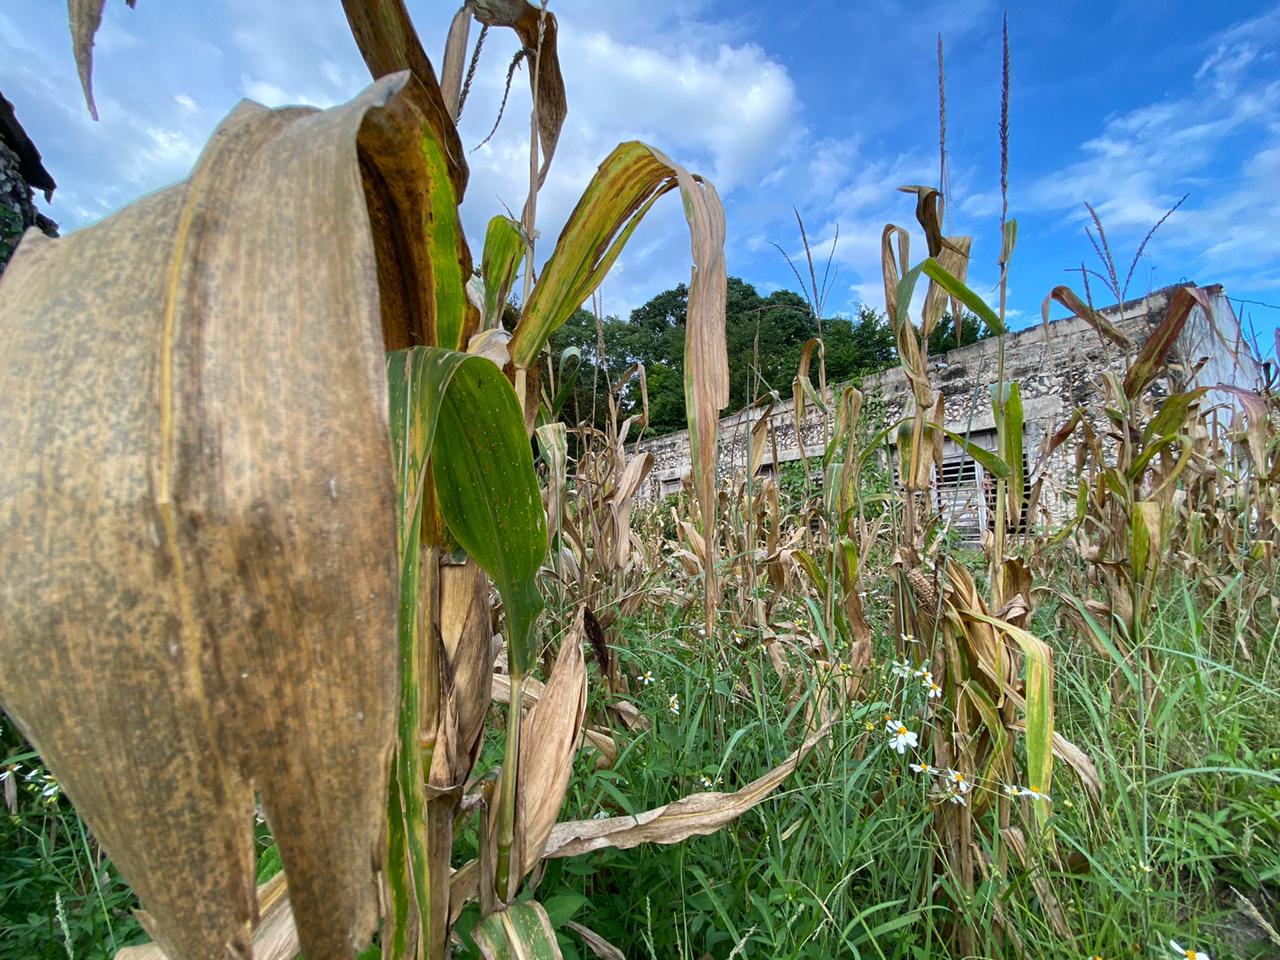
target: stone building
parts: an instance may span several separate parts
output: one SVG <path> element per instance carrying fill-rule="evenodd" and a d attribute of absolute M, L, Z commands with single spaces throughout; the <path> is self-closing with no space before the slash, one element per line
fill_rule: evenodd
<path fill-rule="evenodd" d="M 1040 505 L 1058 518 L 1065 512 L 1060 489 L 1074 474 L 1074 451 L 1066 444 L 1047 461 L 1039 462 L 1044 441 L 1080 406 L 1097 425 L 1103 420 L 1101 374 L 1125 370 L 1126 356 L 1079 317 L 1068 317 L 1005 336 L 1005 380 L 1018 382 L 1024 410 L 1024 457 L 1028 467 L 1046 479 Z M 1155 390 L 1168 391 L 1170 379 L 1185 380 L 1198 363 L 1197 385 L 1224 383 L 1255 388 L 1260 383 L 1261 370 L 1221 285 L 1204 288 L 1214 308 L 1210 318 L 1197 306 L 1186 324 Z M 997 378 L 998 339 L 991 338 L 929 358 L 932 386 L 943 395 L 946 427 L 983 447 L 995 448 L 995 425 L 991 407 L 991 389 Z M 747 466 L 751 429 L 765 414 L 771 419 L 760 475 L 773 475 L 781 465 L 822 454 L 825 427 L 823 412 L 811 403 L 798 441 L 790 398 L 783 398 L 770 409 L 766 404 L 748 408 L 722 419 L 718 471 L 723 478 L 742 477 Z M 981 466 L 949 439 L 945 444 L 942 477 L 937 480 L 938 505 L 956 529 L 969 539 L 978 539 L 988 523 L 990 488 Z M 687 431 L 640 441 L 638 450 L 651 452 L 655 462 L 640 496 L 651 499 L 677 491 L 691 468 Z M 900 366 L 868 377 L 856 384 L 867 400 L 868 413 L 885 425 L 913 412 L 910 385 Z M 1099 311 L 1140 348 L 1163 317 L 1175 286 Z M 834 385 L 827 393 L 829 406 L 839 390 Z M 1208 399 L 1230 401 L 1230 394 L 1221 393 Z"/>
<path fill-rule="evenodd" d="M 57 225 L 37 210 L 34 203 L 34 192 L 40 190 L 49 201 L 57 185 L 43 165 L 40 154 L 18 121 L 12 104 L 0 94 L 0 273 L 16 248 L 18 241 L 27 229 L 34 226 L 49 236 L 57 236 Z"/>

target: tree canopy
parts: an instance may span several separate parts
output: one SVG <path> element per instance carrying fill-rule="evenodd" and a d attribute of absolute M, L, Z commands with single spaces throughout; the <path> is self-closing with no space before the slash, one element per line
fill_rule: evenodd
<path fill-rule="evenodd" d="M 630 321 L 608 316 L 598 323 L 590 312 L 580 308 L 553 336 L 550 342 L 554 357 L 570 346 L 581 351 L 581 366 L 575 388 L 560 416 L 570 422 L 590 421 L 602 426 L 607 417 L 606 383 L 617 383 L 633 363 L 645 364 L 650 407 L 649 431 L 661 434 L 684 428 L 683 359 L 688 289 L 684 283 L 661 292 L 631 313 Z M 819 335 L 818 323 L 804 297 L 784 288 L 762 296 L 753 285 L 737 277 L 728 278 L 726 312 L 730 389 L 729 410 L 737 410 L 772 390 L 788 398 L 805 342 Z M 828 384 L 849 381 L 892 367 L 897 363 L 895 339 L 887 317 L 865 305 L 854 315 L 823 318 L 821 325 Z M 955 346 L 954 324 L 948 315 L 930 337 L 930 352 L 941 353 Z M 966 314 L 961 325 L 964 344 L 988 335 L 976 318 Z M 638 391 L 628 388 L 621 404 L 623 416 L 638 411 Z M 604 364 L 596 369 L 597 337 L 603 338 Z"/>

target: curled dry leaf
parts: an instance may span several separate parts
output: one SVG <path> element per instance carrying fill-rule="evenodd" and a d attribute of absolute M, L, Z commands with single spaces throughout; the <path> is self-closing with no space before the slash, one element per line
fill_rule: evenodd
<path fill-rule="evenodd" d="M 833 717 L 825 722 L 794 752 L 781 764 L 735 793 L 705 792 L 690 795 L 666 805 L 636 815 L 558 823 L 552 831 L 542 855 L 548 858 L 569 857 L 605 848 L 628 849 L 643 843 L 673 844 L 696 835 L 708 835 L 740 816 L 767 798 L 772 791 L 795 771 L 806 755 L 827 736 Z"/>
<path fill-rule="evenodd" d="M 601 960 L 625 960 L 625 955 L 614 945 L 594 931 L 574 921 L 568 921 L 565 926 L 578 935 L 592 952 Z"/>
<path fill-rule="evenodd" d="M 536 99 L 539 140 L 543 157 L 538 178 L 539 187 L 544 182 L 568 111 L 566 91 L 558 59 L 558 26 L 556 17 L 542 6 L 535 5 L 524 0 L 475 0 L 475 19 L 488 26 L 507 26 L 515 31 L 529 57 L 531 94 Z"/>
<path fill-rule="evenodd" d="M 581 739 L 586 706 L 586 672 L 582 646 L 585 632 L 580 610 L 573 629 L 564 639 L 551 673 L 536 702 L 524 715 L 521 731 L 517 789 L 516 834 L 522 873 L 528 873 L 541 860 L 543 848 L 559 813 L 573 768 L 573 759 Z M 497 837 L 497 805 L 490 809 L 490 835 L 495 845 Z M 501 795 L 501 777 L 507 775 L 504 769 L 495 792 Z"/>
<path fill-rule="evenodd" d="M 0 387 L 13 407 L 0 432 L 0 569 L 7 587 L 0 602 L 0 700 L 35 745 L 151 915 L 150 930 L 170 957 L 222 959 L 228 951 L 247 955 L 256 911 L 251 816 L 256 788 L 280 848 L 303 949 L 311 957 L 344 957 L 374 930 L 396 700 L 396 538 L 384 351 L 402 290 L 426 269 L 370 223 L 391 209 L 406 222 L 422 222 L 423 192 L 379 193 L 378 173 L 421 171 L 424 116 L 401 75 L 384 79 L 347 105 L 323 112 L 242 105 L 219 127 L 189 180 L 143 199 L 101 223 L 58 240 L 28 237 L 0 281 Z"/>
<path fill-rule="evenodd" d="M 68 0 L 68 15 L 74 55 L 81 84 L 89 111 L 94 120 L 99 119 L 92 91 L 92 54 L 95 35 L 100 25 L 106 0 Z M 130 7 L 134 5 L 135 0 L 127 0 Z"/>

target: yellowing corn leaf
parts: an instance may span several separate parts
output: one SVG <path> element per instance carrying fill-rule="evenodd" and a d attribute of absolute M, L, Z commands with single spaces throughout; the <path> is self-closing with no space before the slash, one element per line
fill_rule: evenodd
<path fill-rule="evenodd" d="M 749 442 L 749 460 L 747 473 L 749 477 L 755 477 L 763 460 L 766 446 L 772 435 L 771 422 L 770 418 L 774 407 L 777 401 L 776 393 L 773 393 L 760 402 L 765 406 L 751 426 Z"/>
<path fill-rule="evenodd" d="M 514 903 L 508 908 L 490 914 L 478 923 L 472 932 L 475 942 L 485 960 L 560 960 L 562 955 L 548 917 L 542 906 L 535 901 Z"/>
<path fill-rule="evenodd" d="M 0 603 L 0 700 L 31 739 L 151 914 L 147 927 L 174 959 L 247 954 L 255 911 L 252 800 L 258 790 L 283 858 L 301 945 L 309 957 L 345 957 L 374 930 L 396 696 L 396 537 L 379 271 L 387 238 L 371 231 L 371 190 L 362 177 L 420 148 L 421 119 L 401 76 L 382 80 L 349 104 L 326 112 L 241 105 L 218 129 L 190 178 L 62 240 L 27 239 L 0 281 L 0 388 L 13 406 L 0 431 L 0 568 L 6 588 Z"/>
<path fill-rule="evenodd" d="M 699 530 L 709 542 L 709 555 L 715 554 L 715 470 L 719 412 L 728 402 L 729 389 L 725 323 L 726 274 L 723 249 L 725 232 L 724 210 L 712 184 L 691 174 L 653 147 L 634 141 L 620 144 L 601 165 L 573 211 L 525 307 L 511 345 L 513 362 L 524 369 L 533 365 L 549 337 L 596 289 L 643 217 L 662 194 L 679 187 L 691 236 L 693 268 L 688 297 L 684 370 L 694 491 L 699 505 Z M 709 630 L 716 591 L 713 568 L 707 568 L 705 581 L 706 615 Z"/>
<path fill-rule="evenodd" d="M 810 400 L 825 414 L 827 410 L 825 399 L 814 388 L 809 375 L 809 371 L 813 354 L 816 348 L 819 358 L 820 371 L 823 367 L 825 351 L 823 341 L 817 338 L 810 338 L 804 345 L 792 386 L 794 422 L 797 442 L 800 446 L 802 460 L 804 456 L 802 433 L 806 420 L 806 401 Z M 825 381 L 825 373 L 821 378 Z"/>

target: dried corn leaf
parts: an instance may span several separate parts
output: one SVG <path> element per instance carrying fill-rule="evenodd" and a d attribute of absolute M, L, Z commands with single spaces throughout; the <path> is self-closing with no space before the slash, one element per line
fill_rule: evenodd
<path fill-rule="evenodd" d="M 626 960 L 625 955 L 614 945 L 594 931 L 574 921 L 569 921 L 564 925 L 578 935 L 592 952 L 601 960 Z"/>
<path fill-rule="evenodd" d="M 559 813 L 573 768 L 573 760 L 581 738 L 586 706 L 586 671 L 582 647 L 585 631 L 580 610 L 573 629 L 564 639 L 551 673 L 536 702 L 524 715 L 520 733 L 520 755 L 517 786 L 516 834 L 522 875 L 528 873 L 541 859 L 543 848 Z M 498 807 L 496 803 L 490 810 L 490 836 L 496 845 Z M 495 795 L 501 796 L 505 768 L 500 775 Z"/>
<path fill-rule="evenodd" d="M 558 58 L 558 24 L 555 16 L 547 10 L 545 5 L 536 5 L 523 0 L 475 0 L 475 18 L 487 26 L 504 26 L 512 28 L 517 34 L 529 58 L 531 94 L 536 100 L 539 140 L 543 156 L 538 178 L 539 187 L 545 180 L 568 110 L 566 93 Z"/>
<path fill-rule="evenodd" d="M 281 871 L 257 888 L 258 920 L 253 930 L 252 939 L 254 960 L 295 960 L 299 951 L 299 940 L 288 898 L 285 874 Z M 169 956 L 154 942 L 120 949 L 116 955 L 116 960 L 168 960 Z"/>
<path fill-rule="evenodd" d="M 1151 382 L 1172 351 L 1193 308 L 1198 306 L 1211 318 L 1213 307 L 1206 293 L 1197 287 L 1184 286 L 1178 288 L 1169 300 L 1164 317 L 1144 343 L 1136 358 L 1126 373 L 1123 385 L 1124 394 L 1131 400 L 1136 399 Z"/>
<path fill-rule="evenodd" d="M 567 857 L 607 848 L 628 849 L 643 843 L 673 844 L 695 835 L 709 835 L 760 803 L 795 770 L 812 749 L 825 738 L 833 721 L 834 716 L 825 722 L 793 753 L 781 764 L 735 793 L 706 792 L 693 794 L 666 805 L 631 816 L 558 823 L 552 831 L 542 855 L 547 858 Z"/>
<path fill-rule="evenodd" d="M 89 111 L 94 120 L 99 119 L 92 91 L 92 54 L 95 35 L 100 25 L 106 0 L 68 0 L 68 15 L 74 54 L 81 84 Z M 132 8 L 137 0 L 126 0 Z"/>
<path fill-rule="evenodd" d="M 60 240 L 25 242 L 0 282 L 0 385 L 15 407 L 0 436 L 0 502 L 4 502 L 0 559 L 6 590 L 0 604 L 0 701 L 30 737 L 149 911 L 156 940 L 173 958 L 219 958 L 248 951 L 256 908 L 251 820 L 256 787 L 280 847 L 301 942 L 309 956 L 340 957 L 367 939 L 375 924 L 388 766 L 396 703 L 396 532 L 380 316 L 379 236 L 373 235 L 362 170 L 377 170 L 398 134 L 421 129 L 401 76 L 380 82 L 349 104 L 326 112 L 241 105 L 216 132 L 189 181 L 145 198 L 110 219 Z"/>
<path fill-rule="evenodd" d="M 465 153 L 433 67 L 422 46 L 403 0 L 341 0 L 355 41 L 374 80 L 408 70 L 417 82 L 405 91 L 422 111 L 424 120 L 443 149 L 458 200 L 462 199 L 468 176 Z M 428 341 L 436 345 L 454 346 L 440 342 Z M 406 231 L 406 239 L 412 239 L 412 231 Z"/>
<path fill-rule="evenodd" d="M 1083 301 L 1067 286 L 1061 285 L 1054 288 L 1042 301 L 1042 318 L 1047 330 L 1049 323 L 1049 309 L 1051 301 L 1056 301 L 1068 309 L 1071 313 L 1087 322 L 1102 336 L 1124 351 L 1133 348 L 1133 342 L 1116 327 L 1102 314 L 1095 310 Z"/>

